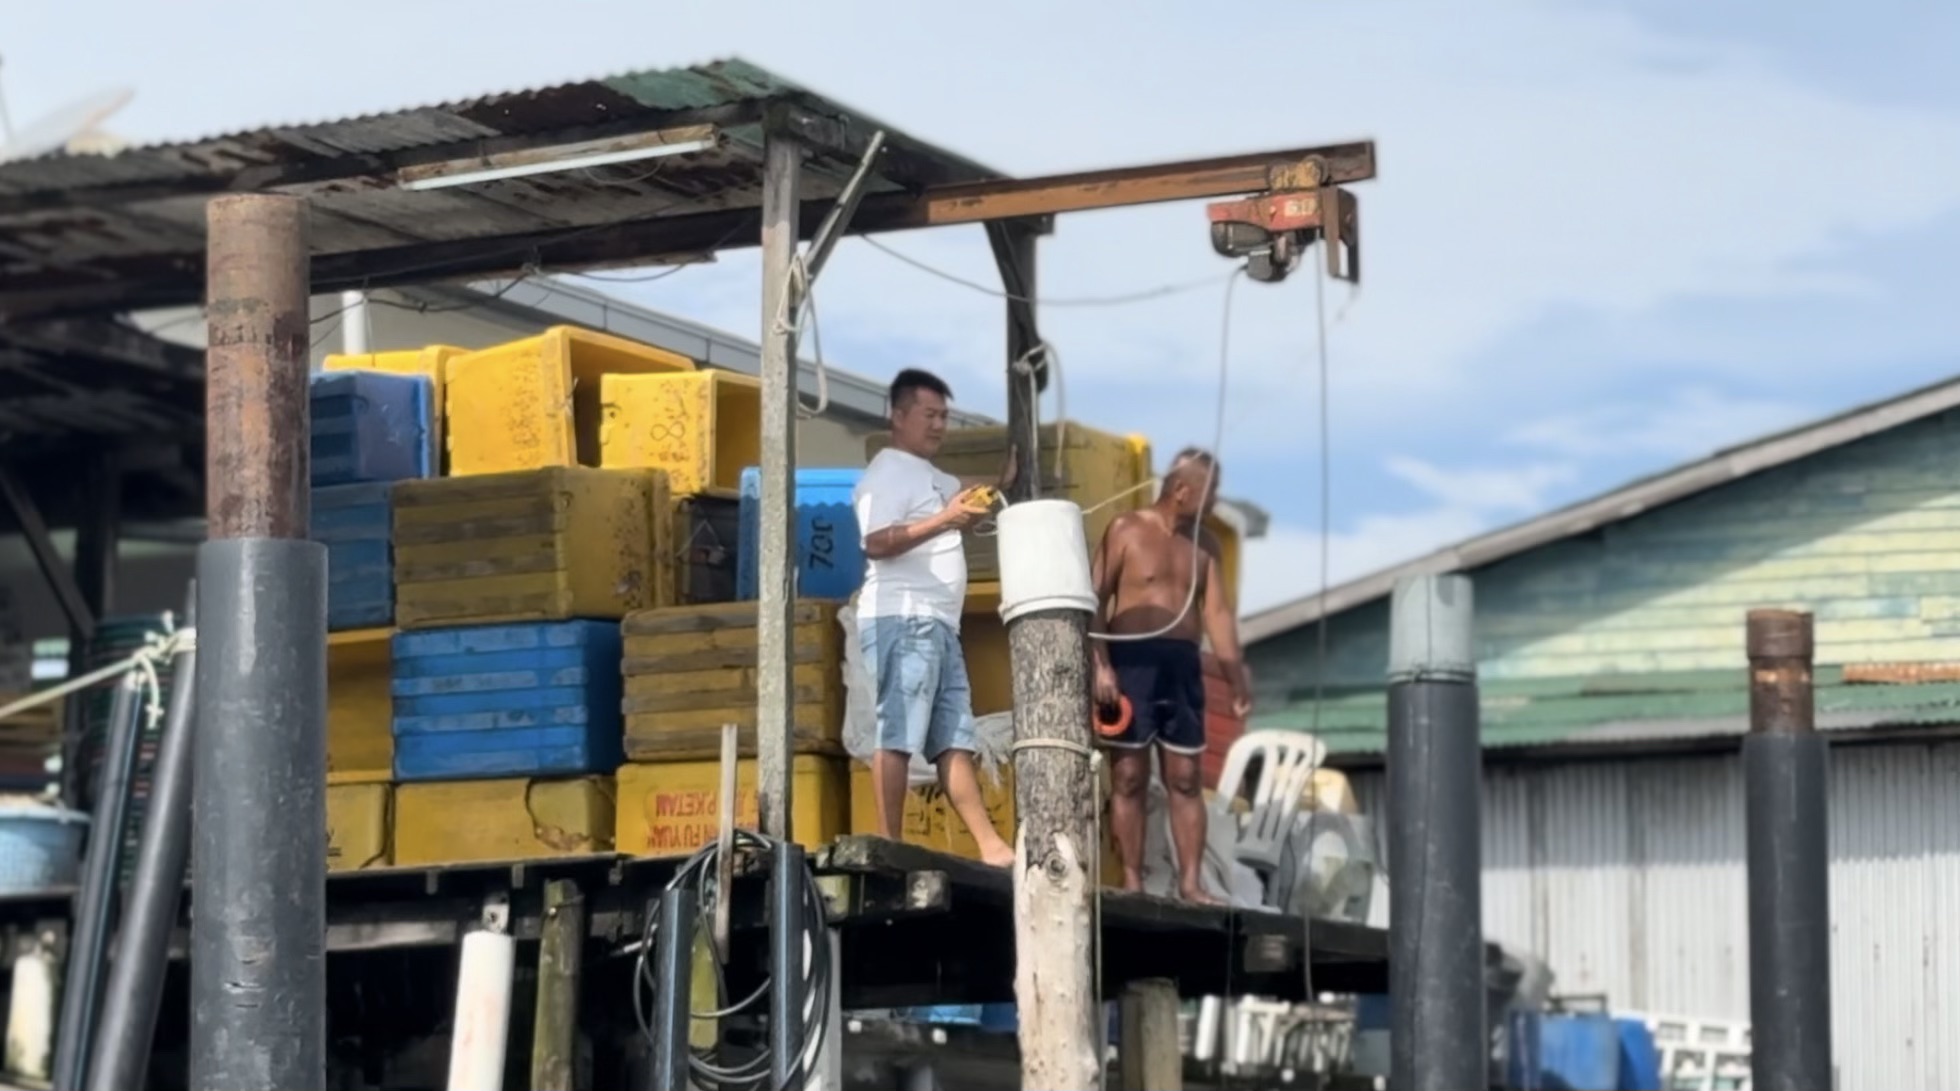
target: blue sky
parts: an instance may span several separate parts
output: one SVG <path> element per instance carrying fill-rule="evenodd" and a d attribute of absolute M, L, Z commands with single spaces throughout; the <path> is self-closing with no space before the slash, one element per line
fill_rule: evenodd
<path fill-rule="evenodd" d="M 1491 0 L 1467 23 L 1439 3 L 1249 3 L 1218 10 L 1163 0 L 1127 5 L 1008 2 L 975 8 L 842 2 L 797 11 L 746 3 L 341 1 L 331 19 L 235 0 L 74 0 L 11 12 L 0 33 L 6 90 L 17 123 L 89 90 L 125 83 L 139 92 L 113 126 L 133 139 L 179 138 L 276 121 L 319 119 L 736 53 L 899 126 L 1012 173 L 1035 173 L 1374 137 L 1382 177 L 1360 187 L 1368 280 L 1359 293 L 1329 286 L 1333 437 L 1330 567 L 1338 581 L 1763 432 L 1952 375 L 1960 329 L 1960 79 L 1949 62 L 1960 16 L 1929 5 L 1737 5 Z M 1249 607 L 1315 590 L 1320 544 L 1312 278 L 1242 287 L 1238 295 L 1224 453 L 1229 491 L 1260 500 L 1276 517 L 1275 534 L 1251 553 Z M 1145 431 L 1162 448 L 1213 441 L 1221 299 L 1213 287 L 1131 307 L 1046 309 L 1043 327 L 1064 358 L 1069 416 L 1115 431 Z M 928 277 L 860 243 L 849 243 L 826 273 L 819 297 L 827 357 L 873 375 L 914 363 L 942 370 L 975 409 L 1001 408 L 999 301 Z M 1043 247 L 1042 291 L 1058 297 L 1107 295 L 1224 274 L 1196 204 L 1070 217 Z M 607 289 L 739 331 L 758 324 L 754 257 L 744 254 L 649 285 Z M 994 276 L 980 231 L 957 229 L 885 237 L 904 253 L 979 281 Z"/>

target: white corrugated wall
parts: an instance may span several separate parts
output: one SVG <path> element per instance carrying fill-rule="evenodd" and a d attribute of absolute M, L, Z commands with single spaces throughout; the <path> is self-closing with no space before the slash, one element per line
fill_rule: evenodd
<path fill-rule="evenodd" d="M 1731 755 L 1491 768 L 1486 775 L 1484 815 L 1484 920 L 1489 938 L 1544 958 L 1555 972 L 1559 994 L 1605 993 L 1617 1008 L 1702 1018 L 1747 1020 L 1749 1011 L 1744 817 L 1740 761 Z M 1960 1088 L 1960 743 L 1836 748 L 1831 781 L 1834 1044 L 1842 1091 L 1898 1091 Z M 1384 815 L 1380 774 L 1357 774 L 1355 788 L 1369 813 Z"/>

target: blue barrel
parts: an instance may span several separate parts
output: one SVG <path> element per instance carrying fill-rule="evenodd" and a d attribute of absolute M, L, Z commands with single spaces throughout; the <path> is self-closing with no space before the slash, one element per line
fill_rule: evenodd
<path fill-rule="evenodd" d="M 795 471 L 796 596 L 844 601 L 857 591 L 865 576 L 865 559 L 851 496 L 864 471 L 856 468 L 809 468 Z M 760 471 L 755 466 L 743 470 L 740 481 L 739 524 L 740 549 L 737 573 L 737 594 L 743 602 L 758 598 Z"/>

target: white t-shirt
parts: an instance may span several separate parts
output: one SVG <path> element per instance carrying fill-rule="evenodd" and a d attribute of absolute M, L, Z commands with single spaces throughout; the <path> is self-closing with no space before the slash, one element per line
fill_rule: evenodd
<path fill-rule="evenodd" d="M 933 617 L 958 630 L 966 588 L 967 570 L 960 532 L 946 531 L 893 558 L 867 560 L 867 574 L 858 598 L 857 617 Z M 927 460 L 895 448 L 886 448 L 875 455 L 853 492 L 853 503 L 862 538 L 894 525 L 914 523 L 942 511 L 963 488 L 958 479 L 937 469 Z"/>

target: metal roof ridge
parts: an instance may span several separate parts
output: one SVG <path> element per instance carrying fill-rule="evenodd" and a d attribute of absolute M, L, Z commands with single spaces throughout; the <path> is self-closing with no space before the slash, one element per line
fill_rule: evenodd
<path fill-rule="evenodd" d="M 340 116 L 318 117 L 306 120 L 274 121 L 194 135 L 126 143 L 110 149 L 71 151 L 64 148 L 14 162 L 36 162 L 68 159 L 115 158 L 126 154 L 183 148 L 216 141 L 235 140 L 271 130 L 298 130 L 366 122 L 425 111 L 451 111 L 492 100 L 527 96 L 588 84 L 600 84 L 647 75 L 679 72 L 706 73 L 727 69 L 782 85 L 771 94 L 815 94 L 800 84 L 733 54 L 691 63 L 623 70 L 581 79 L 562 80 L 451 98 L 404 107 Z"/>
<path fill-rule="evenodd" d="M 1478 568 L 1657 508 L 1732 482 L 1960 406 L 1960 379 L 1947 379 L 1721 450 L 1709 456 L 1635 479 L 1609 491 L 1473 537 L 1410 560 L 1339 584 L 1325 591 L 1266 608 L 1240 621 L 1244 641 L 1250 645 L 1388 595 L 1401 578 Z"/>

